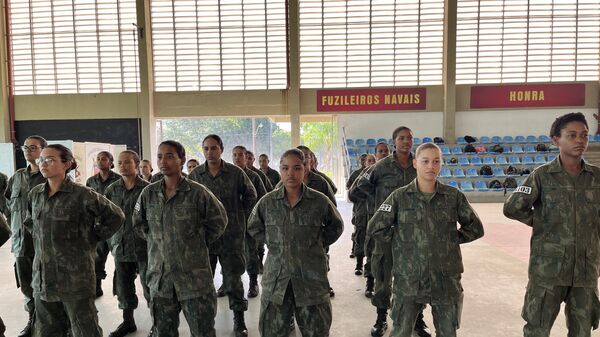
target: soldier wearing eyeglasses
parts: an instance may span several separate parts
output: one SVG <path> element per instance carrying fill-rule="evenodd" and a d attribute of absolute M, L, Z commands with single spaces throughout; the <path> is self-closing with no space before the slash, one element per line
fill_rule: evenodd
<path fill-rule="evenodd" d="M 16 171 L 9 181 L 6 190 L 4 194 L 7 200 L 7 215 L 10 220 L 12 235 L 12 246 L 11 248 L 16 260 L 15 267 L 17 282 L 17 287 L 20 287 L 22 292 L 25 297 L 25 307 L 30 316 L 26 326 L 17 337 L 29 337 L 32 333 L 34 313 L 35 309 L 32 285 L 32 266 L 34 254 L 33 240 L 30 233 L 25 230 L 23 223 L 26 217 L 28 196 L 29 191 L 35 186 L 46 182 L 46 180 L 39 171 L 39 167 L 36 161 L 40 156 L 42 149 L 47 146 L 47 141 L 41 136 L 33 135 L 26 139 L 22 148 L 24 156 L 28 164 L 27 168 L 22 168 Z"/>

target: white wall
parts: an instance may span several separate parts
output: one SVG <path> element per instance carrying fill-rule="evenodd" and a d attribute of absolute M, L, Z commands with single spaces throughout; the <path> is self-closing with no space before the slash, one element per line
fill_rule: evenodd
<path fill-rule="evenodd" d="M 429 137 L 442 136 L 443 112 L 412 112 L 390 113 L 371 113 L 367 112 L 359 114 L 342 114 L 338 115 L 338 124 L 340 128 L 340 135 L 342 134 L 341 129 L 345 128 L 346 137 L 354 139 L 357 138 L 376 138 L 374 139 L 382 138 L 391 139 L 393 130 L 399 126 L 406 126 L 412 129 L 414 136 L 421 138 L 427 136 Z"/>
<path fill-rule="evenodd" d="M 597 129 L 597 122 L 592 115 L 598 111 L 595 109 L 587 109 L 570 108 L 566 109 L 547 109 L 525 110 L 478 111 L 468 111 L 456 112 L 456 135 L 459 136 L 469 135 L 477 137 L 484 136 L 492 136 L 496 135 L 500 136 L 533 135 L 537 136 L 542 135 L 548 135 L 551 125 L 556 117 L 571 112 L 582 112 L 586 117 L 590 130 L 590 134 L 595 134 Z"/>

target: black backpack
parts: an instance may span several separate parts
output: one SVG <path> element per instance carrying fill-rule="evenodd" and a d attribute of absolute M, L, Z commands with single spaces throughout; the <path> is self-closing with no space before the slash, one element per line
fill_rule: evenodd
<path fill-rule="evenodd" d="M 475 149 L 474 145 L 470 144 L 469 144 L 465 145 L 463 152 L 464 151 L 466 153 L 476 153 L 476 149 Z"/>
<path fill-rule="evenodd" d="M 474 143 L 477 142 L 477 139 L 474 137 L 467 135 L 465 135 L 464 138 L 466 142 L 470 144 L 470 143 Z"/>
<path fill-rule="evenodd" d="M 504 152 L 504 148 L 500 145 L 498 144 L 496 144 L 491 147 L 491 151 L 489 152 L 502 153 Z"/>
<path fill-rule="evenodd" d="M 548 150 L 547 146 L 545 145 L 547 144 L 540 143 L 536 145 L 536 151 L 539 152 L 547 152 Z"/>
<path fill-rule="evenodd" d="M 456 157 L 452 157 L 448 162 L 450 164 L 457 164 L 458 162 L 457 158 Z"/>
<path fill-rule="evenodd" d="M 507 178 L 506 178 L 503 184 L 503 187 L 506 189 L 512 189 L 517 188 L 518 185 L 516 180 L 514 179 L 516 178 L 509 177 Z"/>
<path fill-rule="evenodd" d="M 443 138 L 441 137 L 434 137 L 433 141 L 434 143 L 439 145 L 440 144 L 445 144 L 445 142 Z"/>
<path fill-rule="evenodd" d="M 511 175 L 518 175 L 520 173 L 518 169 L 512 165 L 507 168 L 506 174 Z"/>
<path fill-rule="evenodd" d="M 488 187 L 491 189 L 501 189 L 502 187 L 502 183 L 498 180 L 492 180 L 491 182 L 490 180 Z"/>
<path fill-rule="evenodd" d="M 491 166 L 487 165 L 483 165 L 480 169 L 480 175 L 485 176 L 492 176 L 493 174 L 493 172 Z"/>

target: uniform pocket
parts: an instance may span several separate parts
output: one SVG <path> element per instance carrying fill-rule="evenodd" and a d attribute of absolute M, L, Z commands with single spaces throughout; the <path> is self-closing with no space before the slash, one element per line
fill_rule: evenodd
<path fill-rule="evenodd" d="M 533 260 L 530 267 L 530 271 L 536 275 L 546 278 L 554 278 L 560 275 L 562 270 L 564 253 L 564 247 L 561 245 L 556 243 L 544 242 L 539 247 L 536 252 L 533 253 L 532 258 Z"/>
<path fill-rule="evenodd" d="M 544 302 L 546 295 L 546 289 L 535 285 L 529 284 L 525 295 L 524 304 L 522 311 L 522 318 L 529 324 L 535 327 L 543 327 L 544 323 L 543 316 Z"/>
<path fill-rule="evenodd" d="M 403 210 L 398 213 L 398 224 L 394 227 L 396 227 L 396 234 L 399 240 L 403 242 L 415 242 L 415 227 L 419 219 L 419 215 L 416 210 L 412 209 Z"/>

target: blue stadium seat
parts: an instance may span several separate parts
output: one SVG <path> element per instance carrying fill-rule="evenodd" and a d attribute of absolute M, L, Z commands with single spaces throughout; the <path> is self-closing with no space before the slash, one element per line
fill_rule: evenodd
<path fill-rule="evenodd" d="M 505 136 L 502 138 L 502 142 L 505 143 L 509 144 L 514 143 L 514 140 L 512 136 Z"/>
<path fill-rule="evenodd" d="M 367 150 L 364 148 L 360 148 L 356 150 L 357 155 L 360 155 L 367 154 Z"/>
<path fill-rule="evenodd" d="M 421 138 L 415 137 L 413 139 L 413 144 L 415 145 L 419 145 L 423 143 L 423 140 Z"/>
<path fill-rule="evenodd" d="M 487 156 L 483 158 L 483 164 L 486 165 L 495 165 L 495 163 L 493 157 L 489 156 Z"/>
<path fill-rule="evenodd" d="M 556 159 L 556 155 L 548 155 L 547 160 L 547 162 L 550 162 Z"/>
<path fill-rule="evenodd" d="M 511 164 L 519 164 L 521 163 L 519 157 L 515 156 L 510 156 L 508 161 L 510 165 Z"/>
<path fill-rule="evenodd" d="M 588 136 L 588 140 L 589 142 L 593 142 L 595 141 L 594 136 L 595 135 L 589 134 Z"/>
<path fill-rule="evenodd" d="M 376 152 L 376 146 L 367 146 L 367 153 L 371 154 L 375 154 Z"/>
<path fill-rule="evenodd" d="M 515 143 L 524 144 L 526 143 L 526 138 L 523 136 L 519 135 L 515 137 L 514 141 Z"/>
<path fill-rule="evenodd" d="M 501 155 L 496 158 L 496 164 L 499 165 L 507 165 L 508 163 L 507 159 L 506 158 L 506 157 Z"/>
<path fill-rule="evenodd" d="M 470 165 L 470 163 L 467 157 L 459 157 L 458 160 L 458 164 L 461 166 L 466 166 Z"/>
<path fill-rule="evenodd" d="M 491 139 L 491 143 L 498 144 L 502 143 L 502 138 L 499 136 L 493 136 Z"/>
<path fill-rule="evenodd" d="M 482 136 L 481 138 L 480 136 L 480 143 L 483 144 L 491 144 L 491 140 L 490 137 L 486 136 Z"/>
<path fill-rule="evenodd" d="M 450 159 L 455 158 L 453 157 L 446 159 L 446 165 L 451 166 L 456 166 L 458 165 L 458 161 L 457 163 L 450 163 Z"/>
<path fill-rule="evenodd" d="M 430 137 L 423 137 L 423 143 L 433 142 L 433 139 Z"/>
<path fill-rule="evenodd" d="M 451 180 L 447 182 L 448 185 L 453 187 L 457 189 L 459 189 L 459 187 L 458 182 L 454 180 Z"/>
<path fill-rule="evenodd" d="M 534 160 L 533 157 L 529 156 L 523 156 L 522 159 L 522 164 L 526 165 L 530 165 L 534 164 Z"/>
<path fill-rule="evenodd" d="M 375 146 L 377 142 L 376 141 L 376 140 L 372 138 L 368 138 L 366 142 L 367 146 Z"/>
<path fill-rule="evenodd" d="M 467 143 L 464 137 L 460 136 L 462 137 L 457 137 L 457 144 L 462 145 L 467 144 Z"/>
<path fill-rule="evenodd" d="M 351 157 L 353 157 L 357 155 L 357 151 L 353 148 L 348 148 L 348 155 Z"/>
<path fill-rule="evenodd" d="M 454 146 L 451 151 L 453 155 L 454 154 L 461 154 L 463 153 L 461 147 L 459 146 Z"/>
<path fill-rule="evenodd" d="M 502 147 L 504 151 L 502 152 L 505 153 L 511 153 L 511 147 L 507 145 L 503 145 Z"/>
<path fill-rule="evenodd" d="M 546 162 L 545 157 L 542 155 L 539 155 L 535 156 L 535 158 L 534 163 L 537 164 L 545 164 Z"/>
<path fill-rule="evenodd" d="M 496 177 L 505 177 L 506 175 L 502 167 L 496 167 L 494 168 L 493 169 L 493 175 Z"/>
<path fill-rule="evenodd" d="M 387 139 L 385 138 L 379 138 L 377 141 L 377 143 L 387 143 Z"/>
<path fill-rule="evenodd" d="M 461 189 L 466 192 L 474 191 L 474 188 L 471 182 L 472 181 L 463 181 L 461 184 Z"/>
<path fill-rule="evenodd" d="M 366 145 L 366 143 L 364 139 L 355 139 L 355 146 L 360 147 L 361 147 Z"/>
<path fill-rule="evenodd" d="M 512 153 L 520 154 L 524 153 L 524 151 L 521 145 L 513 145 L 512 148 Z"/>
<path fill-rule="evenodd" d="M 474 156 L 471 160 L 471 165 L 475 165 L 478 166 L 482 165 L 481 157 L 479 156 Z"/>
<path fill-rule="evenodd" d="M 538 138 L 536 136 L 532 135 L 528 135 L 526 139 L 526 142 L 530 144 L 533 144 L 538 143 Z"/>
<path fill-rule="evenodd" d="M 596 142 L 600 142 L 600 134 L 596 134 L 594 137 L 594 141 Z"/>
<path fill-rule="evenodd" d="M 470 177 L 470 178 L 474 177 L 478 177 L 478 173 L 476 168 L 468 168 L 466 172 L 466 177 Z"/>
<path fill-rule="evenodd" d="M 442 152 L 443 155 L 450 155 L 451 153 L 450 148 L 447 146 L 440 146 L 440 148 Z"/>
<path fill-rule="evenodd" d="M 346 139 L 346 146 L 348 147 L 352 147 L 354 146 L 354 142 L 353 139 L 348 139 L 350 138 Z"/>
<path fill-rule="evenodd" d="M 461 168 L 455 168 L 453 174 L 454 177 L 464 178 L 465 177 L 465 173 L 463 169 Z"/>
<path fill-rule="evenodd" d="M 489 190 L 485 181 L 481 180 L 477 180 L 475 183 L 475 189 L 479 191 L 487 191 Z"/>
<path fill-rule="evenodd" d="M 534 146 L 530 144 L 526 144 L 528 145 L 525 145 L 523 149 L 525 153 L 533 153 L 537 152 Z"/>
<path fill-rule="evenodd" d="M 394 143 L 394 140 L 392 139 L 388 139 L 387 144 L 388 142 L 388 145 L 392 146 L 396 145 Z"/>
<path fill-rule="evenodd" d="M 440 172 L 440 177 L 447 178 L 452 176 L 451 172 L 449 168 L 443 167 Z"/>
<path fill-rule="evenodd" d="M 544 143 L 551 143 L 551 140 L 549 136 L 545 135 L 540 135 L 539 138 L 539 142 Z"/>

